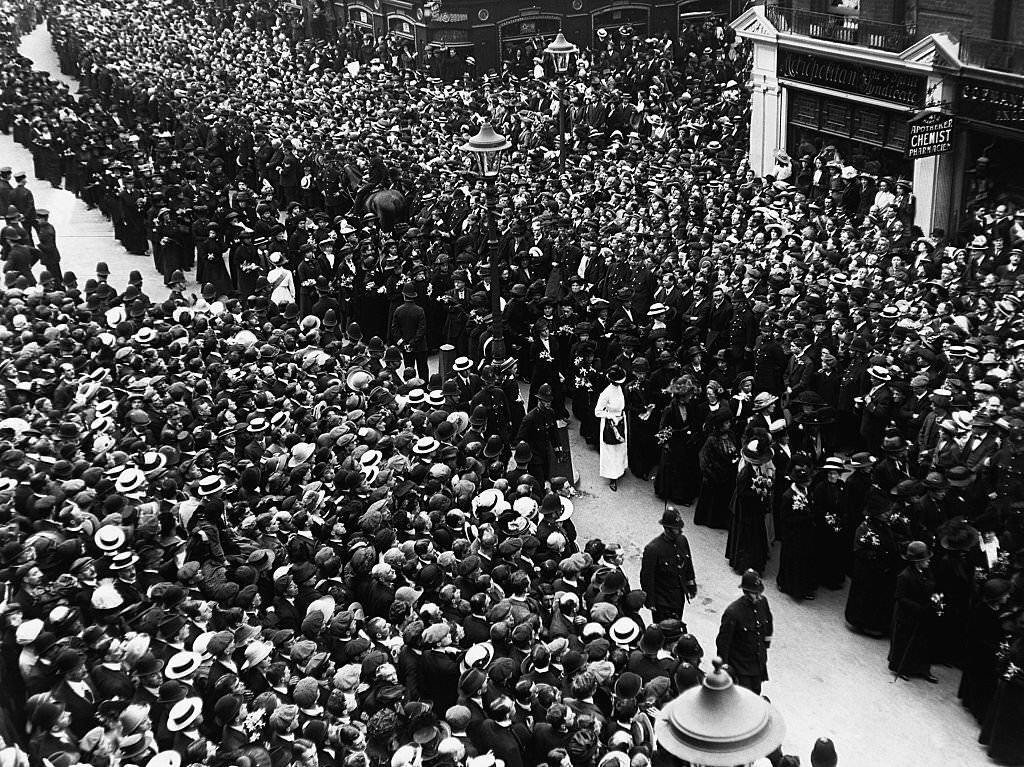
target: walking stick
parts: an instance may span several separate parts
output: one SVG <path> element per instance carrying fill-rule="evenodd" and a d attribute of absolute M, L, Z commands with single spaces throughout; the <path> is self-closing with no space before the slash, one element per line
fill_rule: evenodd
<path fill-rule="evenodd" d="M 916 637 L 921 624 L 921 620 L 918 620 L 908 640 L 906 649 L 905 649 L 892 679 L 890 683 L 894 683 L 902 675 L 903 669 L 911 648 Z"/>

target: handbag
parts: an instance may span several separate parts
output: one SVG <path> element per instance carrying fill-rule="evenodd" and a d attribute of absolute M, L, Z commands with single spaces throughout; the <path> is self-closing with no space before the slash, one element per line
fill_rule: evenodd
<path fill-rule="evenodd" d="M 620 420 L 606 418 L 603 430 L 603 440 L 606 444 L 615 445 L 623 443 L 624 439 L 621 432 Z"/>

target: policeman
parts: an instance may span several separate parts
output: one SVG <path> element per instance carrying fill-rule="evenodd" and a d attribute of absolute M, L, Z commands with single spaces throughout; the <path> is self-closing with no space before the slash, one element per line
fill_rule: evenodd
<path fill-rule="evenodd" d="M 660 521 L 664 531 L 647 544 L 643 552 L 640 576 L 641 589 L 646 593 L 646 604 L 652 612 L 654 624 L 666 619 L 681 619 L 686 601 L 695 597 L 697 590 L 694 567 L 688 540 L 682 533 L 684 523 L 678 509 L 669 505 L 664 511 Z"/>
<path fill-rule="evenodd" d="M 717 652 L 727 665 L 736 683 L 760 694 L 762 683 L 768 680 L 767 665 L 767 651 L 771 643 L 773 631 L 773 619 L 764 590 L 763 581 L 755 570 L 747 570 L 742 577 L 740 587 L 744 594 L 728 606 L 722 616 L 720 629 L 717 639 Z"/>

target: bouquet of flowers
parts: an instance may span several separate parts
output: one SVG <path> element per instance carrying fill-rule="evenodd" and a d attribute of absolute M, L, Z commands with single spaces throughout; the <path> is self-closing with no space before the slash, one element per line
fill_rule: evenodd
<path fill-rule="evenodd" d="M 655 438 L 659 445 L 667 449 L 668 444 L 672 437 L 672 429 L 667 427 L 656 431 Z"/>
<path fill-rule="evenodd" d="M 264 729 L 267 710 L 261 707 L 252 709 L 245 718 L 242 723 L 242 729 L 250 738 L 255 740 L 262 735 Z"/>
<path fill-rule="evenodd" d="M 805 510 L 808 504 L 807 497 L 801 492 L 794 492 L 793 499 L 793 510 L 796 512 L 801 512 Z"/>
<path fill-rule="evenodd" d="M 243 262 L 239 267 L 242 271 L 249 272 L 256 271 L 260 269 L 260 265 L 256 263 L 252 262 Z"/>
<path fill-rule="evenodd" d="M 1008 681 L 1018 684 L 1024 683 L 1024 671 L 1013 662 L 1009 662 L 1003 674 L 1003 678 Z"/>
<path fill-rule="evenodd" d="M 752 487 L 759 498 L 763 501 L 771 496 L 773 489 L 773 482 L 772 478 L 762 474 L 755 476 L 752 482 Z"/>
<path fill-rule="evenodd" d="M 931 600 L 932 606 L 937 616 L 941 617 L 945 609 L 944 596 L 941 592 L 932 593 Z"/>
<path fill-rule="evenodd" d="M 574 384 L 577 390 L 586 390 L 588 391 L 592 389 L 592 384 L 589 375 L 584 371 L 582 372 L 578 372 L 574 379 Z"/>
<path fill-rule="evenodd" d="M 834 512 L 827 512 L 824 518 L 826 524 L 831 531 L 838 533 L 841 531 L 841 524 L 838 515 Z"/>
<path fill-rule="evenodd" d="M 553 361 L 551 354 L 545 349 L 541 349 L 538 355 L 538 358 L 543 361 L 549 362 Z"/>
<path fill-rule="evenodd" d="M 867 529 L 858 539 L 858 544 L 867 548 L 878 548 L 881 544 L 881 539 L 877 532 Z"/>

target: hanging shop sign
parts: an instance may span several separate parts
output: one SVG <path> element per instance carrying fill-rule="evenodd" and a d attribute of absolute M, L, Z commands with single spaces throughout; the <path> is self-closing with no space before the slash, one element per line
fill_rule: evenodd
<path fill-rule="evenodd" d="M 882 69 L 850 61 L 842 61 L 781 49 L 779 53 L 778 77 L 805 84 L 823 87 L 889 102 L 909 107 L 920 107 L 924 105 L 927 81 L 924 76 Z"/>
<path fill-rule="evenodd" d="M 966 79 L 961 81 L 959 93 L 958 115 L 974 120 L 1024 130 L 1024 90 L 1009 86 L 997 85 L 980 81 Z"/>
<path fill-rule="evenodd" d="M 918 159 L 943 154 L 953 150 L 955 116 L 945 114 L 937 110 L 923 110 L 908 121 L 908 138 L 905 155 L 909 159 Z"/>

